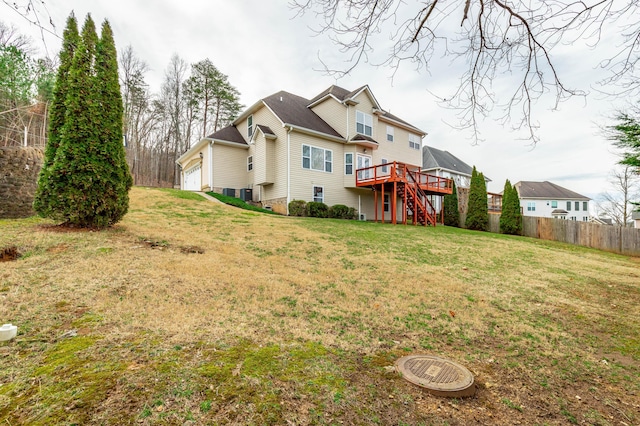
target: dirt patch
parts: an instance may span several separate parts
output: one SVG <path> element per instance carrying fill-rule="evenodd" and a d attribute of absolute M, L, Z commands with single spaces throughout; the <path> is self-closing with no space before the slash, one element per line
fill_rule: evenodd
<path fill-rule="evenodd" d="M 204 254 L 205 250 L 203 248 L 196 246 L 184 246 L 180 248 L 181 253 L 188 254 Z"/>
<path fill-rule="evenodd" d="M 11 247 L 7 247 L 0 249 L 0 262 L 3 262 L 14 261 L 20 258 L 21 254 L 18 250 L 16 246 L 9 246 Z"/>

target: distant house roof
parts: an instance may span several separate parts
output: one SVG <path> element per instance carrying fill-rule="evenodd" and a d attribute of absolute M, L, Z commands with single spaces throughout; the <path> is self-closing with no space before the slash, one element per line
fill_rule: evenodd
<path fill-rule="evenodd" d="M 442 169 L 461 175 L 471 176 L 473 168 L 452 154 L 447 151 L 443 151 L 429 146 L 424 146 L 422 154 L 423 160 L 422 168 L 425 170 Z"/>
<path fill-rule="evenodd" d="M 591 199 L 587 197 L 565 188 L 548 181 L 541 182 L 529 181 L 521 181 L 513 185 L 517 188 L 520 198 L 558 199 L 566 199 L 587 201 Z"/>
<path fill-rule="evenodd" d="M 569 212 L 563 209 L 555 209 L 550 213 L 553 215 L 567 215 L 568 213 Z"/>

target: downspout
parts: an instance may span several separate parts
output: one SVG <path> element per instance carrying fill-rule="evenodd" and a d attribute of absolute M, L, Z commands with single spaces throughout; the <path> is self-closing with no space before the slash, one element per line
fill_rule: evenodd
<path fill-rule="evenodd" d="M 292 127 L 289 127 L 287 133 L 287 186 L 286 211 L 287 215 L 289 214 L 288 207 L 291 200 L 291 149 L 290 134 L 292 130 Z"/>
<path fill-rule="evenodd" d="M 213 141 L 210 141 L 208 149 L 209 167 L 209 183 L 210 191 L 212 192 L 214 191 L 213 180 Z"/>

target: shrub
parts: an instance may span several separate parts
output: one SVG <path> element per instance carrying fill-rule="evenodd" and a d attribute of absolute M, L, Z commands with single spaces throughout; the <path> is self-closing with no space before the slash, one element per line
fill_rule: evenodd
<path fill-rule="evenodd" d="M 352 207 L 350 207 L 348 212 L 348 216 L 347 219 L 355 220 L 358 219 L 358 213 L 356 209 Z"/>
<path fill-rule="evenodd" d="M 306 212 L 307 216 L 311 217 L 324 218 L 328 217 L 329 210 L 328 206 L 324 203 L 320 202 L 309 202 L 306 206 Z"/>
<path fill-rule="evenodd" d="M 517 235 L 521 233 L 522 225 L 522 217 L 520 211 L 520 207 L 519 196 L 516 188 L 511 185 L 509 180 L 506 180 L 503 192 L 502 209 L 500 220 L 500 233 Z"/>
<path fill-rule="evenodd" d="M 465 225 L 467 229 L 483 231 L 488 231 L 488 204 L 486 188 L 486 184 L 483 173 L 478 173 L 474 165 L 472 173 L 471 182 L 469 193 L 469 197 L 467 215 Z"/>
<path fill-rule="evenodd" d="M 459 212 L 457 190 L 455 183 L 453 180 L 452 194 L 444 195 L 444 224 L 447 226 L 459 227 Z"/>
<path fill-rule="evenodd" d="M 329 217 L 331 218 L 344 219 L 352 219 L 353 217 L 350 213 L 350 208 L 347 206 L 342 204 L 338 204 L 329 208 Z"/>
<path fill-rule="evenodd" d="M 301 217 L 306 215 L 307 208 L 307 204 L 305 201 L 301 200 L 293 200 L 288 204 L 289 214 L 291 216 L 297 216 Z"/>

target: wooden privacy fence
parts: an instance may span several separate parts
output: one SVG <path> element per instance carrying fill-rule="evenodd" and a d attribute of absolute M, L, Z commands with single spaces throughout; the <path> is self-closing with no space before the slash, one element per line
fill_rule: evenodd
<path fill-rule="evenodd" d="M 523 235 L 535 238 L 558 241 L 617 253 L 625 255 L 640 256 L 640 229 L 584 222 L 538 217 L 523 217 Z"/>

